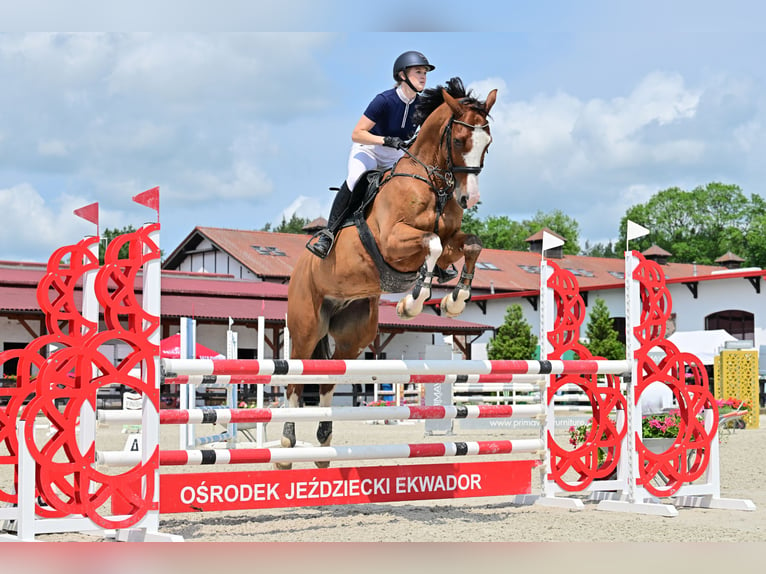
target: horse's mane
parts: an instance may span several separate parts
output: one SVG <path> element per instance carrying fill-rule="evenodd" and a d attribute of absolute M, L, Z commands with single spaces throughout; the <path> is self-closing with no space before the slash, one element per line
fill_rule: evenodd
<path fill-rule="evenodd" d="M 421 125 L 434 110 L 444 103 L 442 88 L 452 97 L 458 99 L 465 105 L 469 106 L 479 112 L 484 112 L 484 107 L 483 103 L 474 97 L 471 90 L 466 90 L 460 77 L 453 77 L 448 80 L 446 84 L 426 89 L 419 95 L 413 117 L 416 125 Z"/>

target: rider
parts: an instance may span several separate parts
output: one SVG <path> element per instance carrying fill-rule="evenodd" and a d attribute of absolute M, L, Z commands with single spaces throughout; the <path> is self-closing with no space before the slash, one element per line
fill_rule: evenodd
<path fill-rule="evenodd" d="M 407 50 L 394 61 L 393 74 L 396 86 L 377 95 L 367 107 L 352 132 L 353 145 L 348 160 L 348 175 L 338 191 L 329 215 L 327 228 L 321 231 L 317 240 L 306 247 L 319 258 L 325 258 L 333 247 L 335 235 L 346 217 L 354 186 L 364 172 L 374 169 L 387 169 L 393 166 L 404 153 L 405 142 L 414 136 L 417 127 L 413 120 L 414 107 L 419 94 L 425 89 L 427 73 L 435 69 L 421 52 Z M 440 280 L 447 281 L 455 276 L 456 272 L 437 269 Z"/>

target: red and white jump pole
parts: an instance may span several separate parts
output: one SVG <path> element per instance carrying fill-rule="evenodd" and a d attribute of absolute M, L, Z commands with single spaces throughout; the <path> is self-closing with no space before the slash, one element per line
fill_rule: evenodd
<path fill-rule="evenodd" d="M 162 359 L 162 366 L 165 377 L 219 375 L 327 375 L 340 377 L 346 375 L 462 375 L 479 374 L 510 375 L 531 374 L 535 375 L 584 374 L 602 374 L 623 375 L 631 373 L 630 362 L 623 360 L 468 360 L 463 361 L 443 360 L 420 361 L 416 360 L 399 360 L 373 361 L 355 359 L 351 360 L 284 360 L 266 359 L 220 360 L 196 359 Z"/>
<path fill-rule="evenodd" d="M 328 407 L 271 409 L 267 408 L 239 409 L 218 409 L 207 408 L 183 410 L 164 409 L 160 411 L 160 424 L 210 424 L 287 422 L 291 421 L 316 422 L 325 420 L 342 421 L 403 420 L 461 419 L 476 418 L 533 418 L 543 415 L 545 411 L 543 406 L 539 404 L 526 405 L 407 406 L 375 407 Z M 141 412 L 128 410 L 112 411 L 101 410 L 98 417 L 99 423 L 136 424 L 141 423 Z"/>

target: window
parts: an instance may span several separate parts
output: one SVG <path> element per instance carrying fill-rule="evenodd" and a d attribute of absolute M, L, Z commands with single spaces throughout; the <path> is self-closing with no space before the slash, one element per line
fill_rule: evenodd
<path fill-rule="evenodd" d="M 265 246 L 253 245 L 252 247 L 257 253 L 261 255 L 276 256 L 287 256 L 284 252 L 275 247 L 271 246 Z"/>
<path fill-rule="evenodd" d="M 491 263 L 487 262 L 477 262 L 476 265 L 477 268 L 487 270 L 500 270 L 498 267 Z"/>
<path fill-rule="evenodd" d="M 579 268 L 564 268 L 569 271 L 574 275 L 576 276 L 589 277 L 595 277 L 595 275 L 591 272 L 587 270 Z"/>
<path fill-rule="evenodd" d="M 539 274 L 540 272 L 540 267 L 538 266 L 524 265 L 519 265 L 520 268 L 528 273 L 535 274 Z"/>
<path fill-rule="evenodd" d="M 705 319 L 705 329 L 710 330 L 723 329 L 736 338 L 740 340 L 754 341 L 754 315 L 748 312 L 739 310 L 726 310 L 708 315 Z"/>

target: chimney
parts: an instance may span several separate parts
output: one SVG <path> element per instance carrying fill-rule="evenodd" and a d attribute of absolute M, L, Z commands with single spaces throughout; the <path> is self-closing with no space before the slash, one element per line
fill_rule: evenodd
<path fill-rule="evenodd" d="M 650 247 L 641 253 L 647 259 L 655 262 L 660 265 L 666 265 L 668 258 L 673 255 L 655 244 Z"/>
<path fill-rule="evenodd" d="M 723 255 L 715 260 L 715 264 L 716 263 L 728 269 L 736 269 L 741 268 L 744 259 L 729 251 Z"/>

